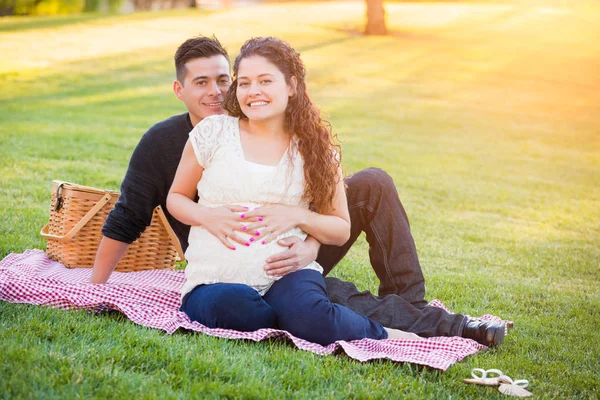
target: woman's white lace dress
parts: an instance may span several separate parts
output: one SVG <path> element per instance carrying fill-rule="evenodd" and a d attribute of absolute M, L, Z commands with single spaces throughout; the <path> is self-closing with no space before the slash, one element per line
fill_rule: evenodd
<path fill-rule="evenodd" d="M 197 186 L 199 198 L 198 203 L 207 207 L 217 207 L 227 205 L 240 205 L 253 209 L 262 205 L 281 204 L 307 208 L 307 204 L 301 200 L 304 188 L 303 161 L 293 140 L 277 166 L 267 166 L 246 161 L 240 141 L 239 122 L 237 118 L 221 115 L 204 118 L 190 133 L 190 140 L 199 163 L 204 169 L 203 175 Z M 188 264 L 185 271 L 187 280 L 182 289 L 182 297 L 200 284 L 221 283 L 241 283 L 251 286 L 263 296 L 277 278 L 266 275 L 264 268 L 266 258 L 288 249 L 277 244 L 277 239 L 263 246 L 259 235 L 249 247 L 233 242 L 237 250 L 232 250 L 226 247 L 215 237 L 201 226 L 192 226 L 189 235 L 189 246 L 185 254 Z M 308 236 L 300 228 L 295 228 L 277 237 L 279 239 L 295 235 L 303 240 Z M 313 262 L 305 268 L 323 271 L 319 263 Z M 251 236 L 241 232 L 236 232 L 240 237 L 249 240 Z"/>

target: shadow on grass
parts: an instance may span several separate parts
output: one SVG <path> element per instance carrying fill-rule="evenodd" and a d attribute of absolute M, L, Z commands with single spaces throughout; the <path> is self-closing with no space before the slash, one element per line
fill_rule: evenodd
<path fill-rule="evenodd" d="M 316 43 L 315 44 L 302 47 L 300 47 L 297 49 L 300 53 L 315 50 L 329 46 L 338 44 L 350 41 L 355 40 L 357 35 L 351 35 L 350 36 L 329 40 Z M 343 33 L 349 33 L 345 32 L 341 31 Z"/>
<path fill-rule="evenodd" d="M 464 22 L 461 18 L 455 23 L 449 24 L 443 29 L 438 29 L 434 30 L 435 34 L 420 32 L 416 32 L 413 30 L 403 29 L 389 25 L 387 37 L 397 38 L 414 41 L 424 41 L 431 42 L 448 40 L 448 33 L 456 32 L 460 32 L 464 30 Z M 507 10 L 501 11 L 492 15 L 479 17 L 476 22 L 470 21 L 469 28 L 469 32 L 476 30 L 486 31 L 490 26 L 494 26 L 501 23 L 505 23 L 514 17 L 518 18 L 524 13 L 519 7 L 514 7 Z M 315 28 L 327 30 L 338 33 L 347 34 L 353 36 L 364 36 L 364 26 L 357 24 L 342 26 L 311 24 Z M 477 41 L 481 42 L 485 37 L 470 36 L 469 41 Z M 442 3 L 439 7 L 446 7 Z"/>
<path fill-rule="evenodd" d="M 338 26 L 331 26 L 312 24 L 308 25 L 318 29 L 327 30 L 333 32 L 349 35 L 349 38 L 339 39 L 335 42 L 344 42 L 351 38 L 361 37 L 365 36 L 363 27 L 358 25 Z M 380 37 L 386 37 L 405 38 L 413 40 L 419 40 L 434 41 L 440 39 L 437 36 L 428 34 L 418 33 L 406 30 L 392 29 L 388 28 L 388 35 Z M 320 47 L 310 46 L 307 50 Z"/>

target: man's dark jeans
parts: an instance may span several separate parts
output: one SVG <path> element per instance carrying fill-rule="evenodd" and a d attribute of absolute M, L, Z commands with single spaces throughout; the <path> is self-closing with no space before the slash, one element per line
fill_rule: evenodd
<path fill-rule="evenodd" d="M 424 298 L 425 293 L 424 280 L 406 213 L 401 203 L 392 178 L 383 170 L 371 168 L 356 173 L 345 180 L 351 221 L 351 237 L 347 243 L 341 247 L 322 245 L 317 261 L 324 269 L 325 277 L 345 255 L 361 233 L 366 232 L 371 264 L 380 282 L 378 297 L 369 292 L 359 292 L 354 284 L 330 277 L 325 278 L 329 298 L 335 303 L 343 305 L 362 315 L 369 317 L 386 327 L 400 329 L 426 337 L 437 336 L 460 336 L 466 317 L 459 314 L 451 314 L 439 308 L 428 306 Z"/>

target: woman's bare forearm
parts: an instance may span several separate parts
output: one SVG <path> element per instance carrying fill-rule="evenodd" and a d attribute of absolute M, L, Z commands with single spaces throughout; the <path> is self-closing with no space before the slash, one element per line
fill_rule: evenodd
<path fill-rule="evenodd" d="M 350 237 L 350 226 L 349 222 L 335 215 L 324 215 L 304 209 L 298 224 L 298 227 L 322 244 L 340 246 L 346 243 Z"/>
<path fill-rule="evenodd" d="M 202 225 L 203 218 L 207 211 L 207 207 L 200 206 L 194 201 L 185 195 L 180 193 L 170 192 L 167 197 L 167 201 L 166 203 L 168 211 L 177 219 L 181 222 L 187 225 L 194 226 Z"/>

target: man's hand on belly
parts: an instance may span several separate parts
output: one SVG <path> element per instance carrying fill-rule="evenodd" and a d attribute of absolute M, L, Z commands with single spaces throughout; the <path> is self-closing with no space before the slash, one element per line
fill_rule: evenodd
<path fill-rule="evenodd" d="M 267 275 L 278 277 L 284 276 L 290 273 L 303 268 L 312 262 L 316 260 L 320 246 L 319 242 L 309 236 L 306 241 L 294 236 L 278 240 L 278 245 L 288 247 L 288 250 L 282 252 L 267 258 L 265 269 Z"/>

